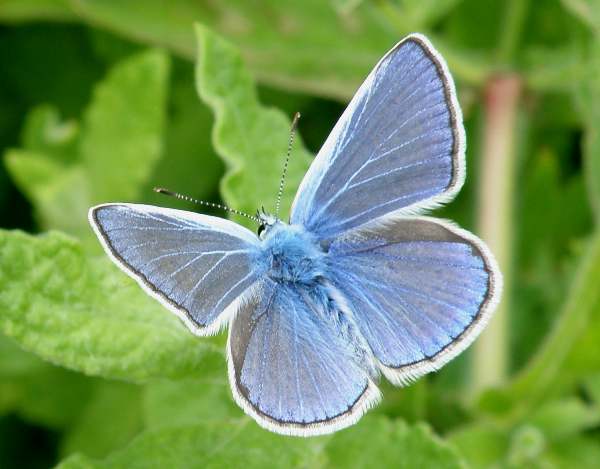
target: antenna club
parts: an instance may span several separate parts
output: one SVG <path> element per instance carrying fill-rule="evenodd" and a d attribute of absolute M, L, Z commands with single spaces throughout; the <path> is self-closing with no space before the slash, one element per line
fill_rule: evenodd
<path fill-rule="evenodd" d="M 294 115 L 291 128 L 294 130 L 297 128 L 298 122 L 301 116 L 300 112 L 296 112 Z"/>

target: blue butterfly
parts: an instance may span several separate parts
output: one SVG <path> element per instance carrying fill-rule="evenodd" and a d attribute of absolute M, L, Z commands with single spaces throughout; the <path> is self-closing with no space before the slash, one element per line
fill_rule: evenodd
<path fill-rule="evenodd" d="M 398 386 L 438 369 L 466 348 L 482 331 L 500 297 L 502 278 L 493 256 L 480 239 L 448 222 L 417 215 L 454 198 L 465 179 L 465 134 L 454 84 L 443 59 L 423 35 L 414 34 L 401 41 L 380 60 L 353 98 L 307 172 L 293 202 L 289 224 L 263 211 L 258 213 L 259 236 L 231 221 L 201 214 L 143 205 L 119 203 L 101 205 L 90 209 L 90 222 L 111 259 L 198 335 L 207 336 L 229 325 L 227 352 L 230 385 L 236 402 L 263 427 L 278 433 L 303 436 L 328 433 L 352 424 L 381 399 L 377 383 L 381 374 Z"/>

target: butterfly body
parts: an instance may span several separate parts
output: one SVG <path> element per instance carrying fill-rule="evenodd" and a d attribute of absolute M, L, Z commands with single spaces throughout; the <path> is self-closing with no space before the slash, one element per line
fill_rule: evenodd
<path fill-rule="evenodd" d="M 339 300 L 341 296 L 329 281 L 327 253 L 316 237 L 307 231 L 300 225 L 289 225 L 279 219 L 267 226 L 263 232 L 261 246 L 262 260 L 258 262 L 266 266 L 265 275 L 280 288 L 288 287 L 300 292 L 305 302 L 310 305 L 307 316 L 313 316 L 319 321 L 327 323 L 335 336 L 340 338 L 357 364 L 369 372 L 372 377 L 377 377 L 376 367 L 371 353 L 353 321 L 350 310 Z M 311 317 L 305 317 L 301 319 L 311 321 Z"/>
<path fill-rule="evenodd" d="M 262 261 L 267 267 L 266 274 L 275 281 L 303 285 L 311 288 L 324 274 L 325 265 L 324 258 L 325 254 L 320 247 L 316 238 L 299 225 L 289 225 L 281 221 L 278 221 L 265 230 L 261 245 Z"/>
<path fill-rule="evenodd" d="M 404 385 L 444 365 L 472 343 L 488 321 L 500 297 L 502 278 L 492 254 L 479 238 L 449 222 L 421 215 L 425 211 L 450 200 L 459 190 L 465 178 L 465 137 L 454 85 L 444 61 L 425 37 L 416 33 L 401 41 L 375 66 L 346 109 L 304 177 L 291 208 L 289 224 L 263 211 L 258 213 L 259 235 L 225 219 L 183 211 L 127 203 L 104 204 L 90 209 L 89 220 L 110 258 L 148 293 L 179 317 L 196 336 L 212 335 L 228 325 L 228 374 L 234 400 L 263 427 L 282 434 L 303 436 L 325 434 L 352 424 L 381 399 L 377 382 L 383 375 L 395 385 Z"/>

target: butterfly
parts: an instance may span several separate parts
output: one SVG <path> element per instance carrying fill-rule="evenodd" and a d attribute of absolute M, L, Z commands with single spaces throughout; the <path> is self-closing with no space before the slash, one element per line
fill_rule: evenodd
<path fill-rule="evenodd" d="M 453 199 L 465 180 L 465 134 L 453 80 L 443 59 L 424 35 L 412 34 L 401 41 L 382 58 L 358 90 L 310 166 L 293 201 L 288 223 L 263 211 L 257 213 L 258 235 L 227 219 L 178 210 L 126 203 L 110 203 L 90 208 L 89 220 L 108 255 L 119 267 L 138 282 L 144 290 L 181 319 L 196 336 L 212 335 L 228 325 L 228 375 L 234 400 L 263 427 L 277 433 L 304 436 L 329 433 L 351 425 L 380 400 L 379 379 L 383 376 L 396 385 L 405 385 L 427 373 L 438 369 L 470 345 L 486 324 L 500 298 L 502 278 L 494 257 L 481 239 L 451 223 L 419 214 Z"/>

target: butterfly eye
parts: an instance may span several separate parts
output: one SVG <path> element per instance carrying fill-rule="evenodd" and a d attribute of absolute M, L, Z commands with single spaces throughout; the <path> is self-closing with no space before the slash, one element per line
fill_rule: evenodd
<path fill-rule="evenodd" d="M 259 237 L 261 237 L 261 236 L 265 229 L 265 225 L 264 224 L 260 224 L 262 225 L 259 225 L 257 232 Z"/>

